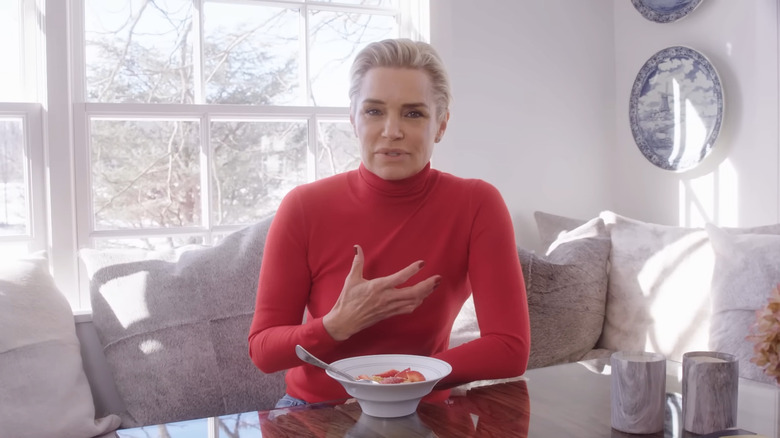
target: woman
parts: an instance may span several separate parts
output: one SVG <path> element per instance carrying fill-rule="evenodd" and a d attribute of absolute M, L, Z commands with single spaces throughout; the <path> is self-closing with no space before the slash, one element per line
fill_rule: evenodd
<path fill-rule="evenodd" d="M 496 188 L 481 180 L 459 178 L 429 167 L 434 144 L 441 140 L 449 120 L 450 85 L 438 53 L 428 44 L 400 39 L 372 43 L 358 54 L 351 69 L 350 118 L 361 147 L 361 163 L 358 169 L 294 188 L 283 200 L 270 227 L 264 251 L 254 317 L 249 334 L 249 353 L 256 366 L 266 373 L 287 369 L 287 394 L 277 407 L 348 397 L 342 386 L 318 368 L 301 362 L 293 350 L 297 343 L 327 362 L 358 355 L 401 353 L 436 357 L 451 364 L 453 373 L 443 379 L 427 400 L 441 400 L 448 396 L 447 388 L 480 379 L 504 378 L 523 374 L 527 364 L 530 340 L 527 300 L 510 213 Z M 449 335 L 454 319 L 472 290 L 481 334 L 479 339 L 448 350 Z"/>

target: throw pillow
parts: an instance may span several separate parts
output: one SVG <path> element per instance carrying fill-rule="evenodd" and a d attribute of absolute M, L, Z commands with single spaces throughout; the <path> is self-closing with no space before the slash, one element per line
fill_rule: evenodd
<path fill-rule="evenodd" d="M 771 291 L 780 281 L 780 235 L 760 234 L 731 234 L 713 225 L 707 225 L 706 229 L 709 235 L 715 254 L 715 268 L 712 280 L 712 316 L 710 346 L 712 350 L 735 354 L 739 360 L 740 375 L 746 378 L 772 383 L 772 379 L 749 360 L 753 357 L 753 345 L 745 339 L 749 335 L 751 325 L 756 321 L 756 312 L 765 306 Z"/>
<path fill-rule="evenodd" d="M 271 409 L 284 393 L 283 372 L 266 375 L 254 366 L 248 355 L 248 335 L 255 303 L 257 284 L 265 239 L 271 217 L 255 225 L 229 235 L 215 246 L 168 253 L 118 250 L 81 250 L 81 256 L 89 273 L 94 323 L 116 382 L 117 389 L 127 408 L 120 414 L 124 428 L 255 410 Z"/>
<path fill-rule="evenodd" d="M 0 371 L 0 429 L 2 436 L 21 438 L 55 437 L 66 438 L 83 438 L 103 435 L 119 427 L 119 418 L 113 414 L 96 420 L 92 394 L 83 368 L 79 342 L 76 333 L 73 313 L 66 299 L 57 288 L 48 270 L 48 262 L 43 252 L 16 260 L 4 260 L 0 265 Z"/>
<path fill-rule="evenodd" d="M 549 256 L 538 256 L 518 246 L 518 256 L 522 266 L 529 306 L 531 333 L 531 348 L 528 369 L 536 368 L 579 360 L 593 348 L 599 338 L 604 323 L 607 282 L 607 265 L 610 246 L 609 236 L 602 220 L 595 218 L 569 232 L 563 233 L 554 243 L 554 248 Z M 469 298 L 464 304 L 454 323 L 449 344 L 451 348 L 479 337 L 480 333 L 473 301 Z"/>
<path fill-rule="evenodd" d="M 643 350 L 663 353 L 668 358 L 681 361 L 683 352 L 708 349 L 710 326 L 710 288 L 713 271 L 714 255 L 706 230 L 702 228 L 676 227 L 643 222 L 606 211 L 600 215 L 607 225 L 612 239 L 606 321 L 598 347 L 613 350 Z M 731 228 L 730 233 L 741 233 L 762 230 L 774 233 L 780 232 L 780 225 L 756 228 Z"/>
<path fill-rule="evenodd" d="M 542 247 L 547 252 L 551 245 L 560 237 L 567 232 L 572 230 L 586 223 L 588 221 L 553 214 L 539 211 L 535 211 L 534 216 Z"/>
<path fill-rule="evenodd" d="M 601 218 L 594 218 L 573 230 L 563 233 L 552 243 L 548 256 L 538 256 L 522 249 L 518 250 L 523 270 L 528 297 L 531 331 L 531 350 L 528 368 L 535 368 L 580 360 L 583 356 L 594 348 L 602 331 L 604 321 L 607 289 L 607 267 L 610 250 L 610 237 Z"/>

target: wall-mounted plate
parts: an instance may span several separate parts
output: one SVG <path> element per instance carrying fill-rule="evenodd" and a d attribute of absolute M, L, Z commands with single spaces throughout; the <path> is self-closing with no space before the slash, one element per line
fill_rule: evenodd
<path fill-rule="evenodd" d="M 701 2 L 701 0 L 631 0 L 634 6 L 646 19 L 660 23 L 668 23 L 676 21 L 684 17 L 694 10 Z"/>
<path fill-rule="evenodd" d="M 634 82 L 630 95 L 629 116 L 631 129 L 634 139 L 642 154 L 653 164 L 665 170 L 684 171 L 697 166 L 710 152 L 720 131 L 723 117 L 724 101 L 720 79 L 714 67 L 704 55 L 688 47 L 674 46 L 658 51 L 641 68 Z"/>

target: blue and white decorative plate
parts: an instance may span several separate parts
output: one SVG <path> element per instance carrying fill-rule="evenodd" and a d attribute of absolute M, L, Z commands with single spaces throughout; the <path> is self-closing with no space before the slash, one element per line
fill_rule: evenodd
<path fill-rule="evenodd" d="M 668 23 L 676 21 L 684 17 L 694 10 L 701 2 L 701 0 L 631 0 L 634 6 L 646 19 L 660 23 Z"/>
<path fill-rule="evenodd" d="M 665 170 L 684 171 L 697 166 L 710 152 L 720 131 L 723 117 L 724 99 L 720 79 L 715 69 L 705 56 L 693 49 L 681 46 L 673 46 L 657 52 L 641 68 L 634 82 L 630 95 L 629 116 L 632 134 L 641 152 L 651 163 Z"/>

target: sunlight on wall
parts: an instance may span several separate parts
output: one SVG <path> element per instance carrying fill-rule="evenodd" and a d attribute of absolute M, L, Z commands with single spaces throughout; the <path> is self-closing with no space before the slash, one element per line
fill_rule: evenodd
<path fill-rule="evenodd" d="M 700 227 L 709 222 L 722 226 L 739 226 L 738 219 L 738 178 L 736 170 L 730 160 L 726 159 L 715 171 L 696 178 L 687 179 L 681 179 L 678 186 L 679 198 L 679 226 Z"/>

